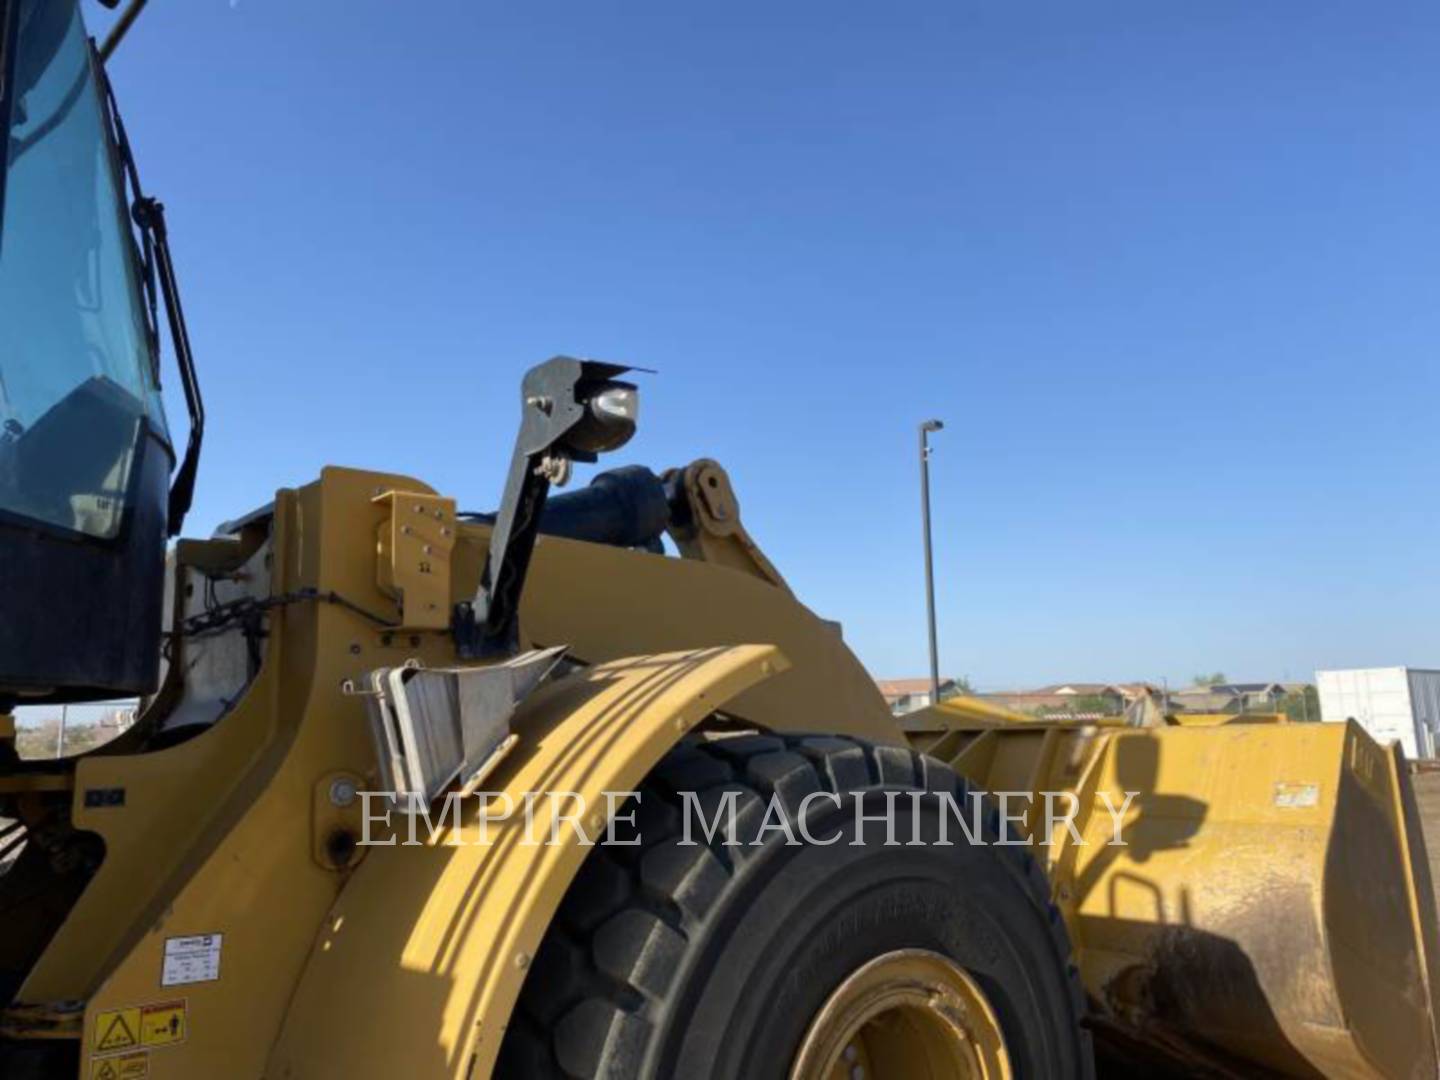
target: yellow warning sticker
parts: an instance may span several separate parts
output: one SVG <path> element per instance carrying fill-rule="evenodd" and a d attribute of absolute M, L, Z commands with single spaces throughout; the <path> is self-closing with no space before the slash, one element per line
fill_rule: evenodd
<path fill-rule="evenodd" d="M 90 1080 L 146 1080 L 149 1075 L 149 1056 L 147 1052 L 139 1051 L 93 1060 L 91 1065 Z"/>
<path fill-rule="evenodd" d="M 140 1029 L 141 1011 L 139 1007 L 107 1011 L 99 1013 L 96 1020 L 94 1050 L 101 1052 L 112 1052 L 140 1046 Z"/>
<path fill-rule="evenodd" d="M 146 1047 L 158 1047 L 183 1042 L 186 1036 L 186 1003 L 181 1000 L 142 1006 L 140 1010 L 139 1032 L 141 1044 Z"/>
<path fill-rule="evenodd" d="M 163 1047 L 183 1042 L 187 1035 L 187 1011 L 184 999 L 162 1002 L 98 1013 L 94 1035 L 94 1049 L 96 1053 L 107 1054 L 134 1048 Z"/>

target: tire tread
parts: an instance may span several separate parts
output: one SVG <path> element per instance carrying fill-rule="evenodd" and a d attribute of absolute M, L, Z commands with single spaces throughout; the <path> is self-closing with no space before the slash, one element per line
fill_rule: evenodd
<path fill-rule="evenodd" d="M 708 741 L 688 739 L 671 752 L 640 786 L 643 847 L 597 846 L 591 851 L 540 950 L 501 1049 L 497 1077 L 629 1080 L 640 1075 L 651 1031 L 659 1024 L 680 962 L 726 894 L 731 879 L 744 872 L 747 847 L 724 844 L 752 833 L 776 791 L 792 813 L 806 794 L 819 791 L 842 794 L 879 787 L 951 792 L 963 806 L 970 786 L 948 765 L 913 751 L 846 737 L 746 735 Z M 999 846 L 999 860 L 1025 897 L 1043 914 L 1057 962 L 1065 971 L 1082 1050 L 1083 1077 L 1094 1077 L 1089 1032 L 1083 1024 L 1085 997 L 1063 919 L 1050 898 L 1049 881 L 1035 860 L 1020 846 Z M 739 838 L 721 829 L 708 844 L 702 831 L 693 846 L 681 846 L 682 791 L 695 791 L 708 817 L 727 791 L 737 792 Z M 981 817 L 987 844 L 1000 838 L 1001 820 L 992 804 Z"/>

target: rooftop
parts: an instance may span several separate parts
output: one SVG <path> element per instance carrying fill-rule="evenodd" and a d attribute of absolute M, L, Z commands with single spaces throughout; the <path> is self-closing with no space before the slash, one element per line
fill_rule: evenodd
<path fill-rule="evenodd" d="M 875 679 L 876 684 L 883 696 L 887 698 L 926 693 L 930 692 L 930 678 L 883 679 Z M 953 677 L 941 677 L 940 682 L 941 688 L 954 683 Z"/>

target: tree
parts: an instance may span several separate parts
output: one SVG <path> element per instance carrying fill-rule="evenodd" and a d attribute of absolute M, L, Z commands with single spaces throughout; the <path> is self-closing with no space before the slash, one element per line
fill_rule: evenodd
<path fill-rule="evenodd" d="M 1292 722 L 1317 721 L 1321 720 L 1321 714 L 1317 687 L 1306 683 L 1302 690 L 1288 693 L 1280 700 L 1279 708 Z"/>
<path fill-rule="evenodd" d="M 1115 715 L 1115 702 L 1113 697 L 1096 694 L 1076 696 L 1069 708 L 1072 713 L 1085 714 L 1098 713 L 1104 715 Z"/>
<path fill-rule="evenodd" d="M 60 727 L 59 716 L 45 718 L 36 724 L 27 724 L 18 728 L 16 735 L 16 751 L 22 759 L 54 759 L 60 746 Z M 108 741 L 120 732 L 116 729 L 103 729 L 96 725 L 75 723 L 67 726 L 64 737 L 63 752 L 68 757 L 88 751 Z"/>
<path fill-rule="evenodd" d="M 1194 685 L 1208 687 L 1226 683 L 1228 680 L 1223 672 L 1217 671 L 1209 674 L 1198 674 L 1194 676 L 1193 681 Z"/>
<path fill-rule="evenodd" d="M 960 676 L 953 679 L 956 694 L 973 695 L 975 691 L 972 683 L 968 676 Z"/>

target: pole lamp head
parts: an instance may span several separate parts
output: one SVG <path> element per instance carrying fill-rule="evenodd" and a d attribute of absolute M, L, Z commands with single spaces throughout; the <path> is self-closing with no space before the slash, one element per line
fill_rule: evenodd
<path fill-rule="evenodd" d="M 944 426 L 943 422 L 937 419 L 931 419 L 923 422 L 920 426 L 922 432 L 935 432 L 941 430 Z"/>

